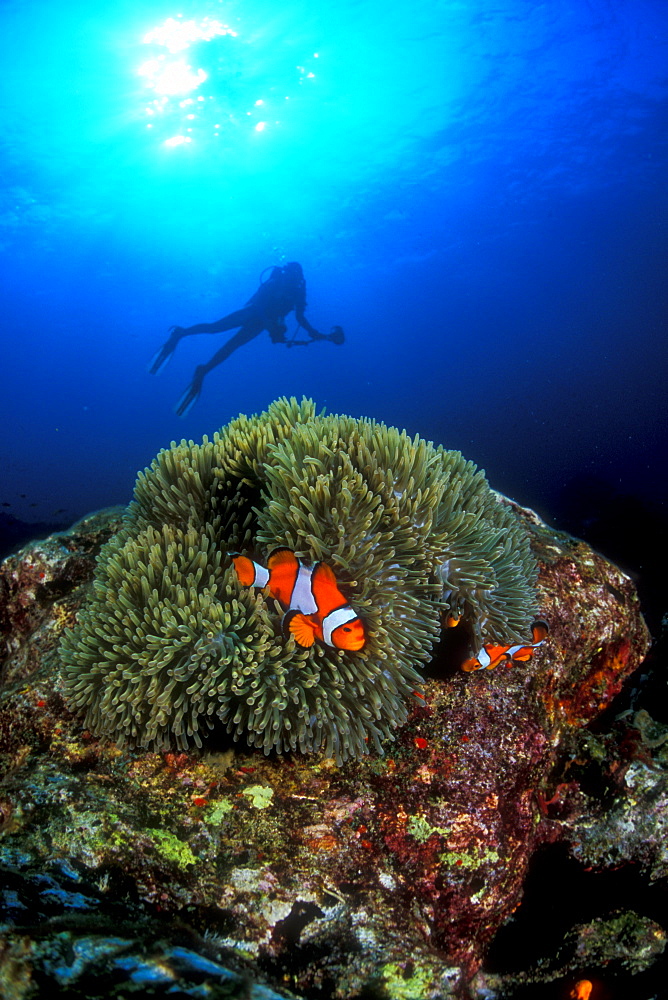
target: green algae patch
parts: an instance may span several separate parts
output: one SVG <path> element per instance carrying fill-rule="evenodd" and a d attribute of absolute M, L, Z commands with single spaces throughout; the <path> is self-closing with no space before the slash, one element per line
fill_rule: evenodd
<path fill-rule="evenodd" d="M 446 866 L 475 869 L 486 863 L 493 863 L 499 860 L 499 856 L 496 851 L 488 849 L 475 849 L 469 852 L 463 851 L 444 851 L 439 856 L 439 861 Z M 451 831 L 445 828 L 433 826 L 422 816 L 410 816 L 407 823 L 407 833 L 419 843 L 424 844 L 435 834 L 446 840 L 450 835 Z"/>
<path fill-rule="evenodd" d="M 242 794 L 251 800 L 252 806 L 257 809 L 267 809 L 271 804 L 273 796 L 273 789 L 267 786 L 253 785 L 243 790 Z"/>
<path fill-rule="evenodd" d="M 216 803 L 204 814 L 203 818 L 204 822 L 214 825 L 219 825 L 225 815 L 233 811 L 234 807 L 232 803 L 227 799 L 223 799 Z"/>
<path fill-rule="evenodd" d="M 179 868 L 184 869 L 189 865 L 194 865 L 198 861 L 189 846 L 173 834 L 167 831 L 156 829 L 147 829 L 146 833 L 150 836 L 154 843 L 157 851 L 163 859 L 176 864 Z"/>
<path fill-rule="evenodd" d="M 422 816 L 412 816 L 408 818 L 407 829 L 408 834 L 420 843 L 425 843 L 433 834 L 437 834 L 443 837 L 447 837 L 451 831 L 440 827 L 432 827 Z"/>
<path fill-rule="evenodd" d="M 380 970 L 387 991 L 392 1000 L 422 1000 L 429 995 L 432 984 L 432 978 L 427 971 L 417 968 L 410 977 L 406 978 L 406 972 L 399 963 L 388 963 Z"/>
<path fill-rule="evenodd" d="M 499 854 L 493 850 L 487 850 L 475 853 L 459 852 L 445 852 L 439 855 L 439 859 L 442 864 L 449 866 L 454 866 L 475 869 L 489 862 L 493 863 L 499 860 Z"/>

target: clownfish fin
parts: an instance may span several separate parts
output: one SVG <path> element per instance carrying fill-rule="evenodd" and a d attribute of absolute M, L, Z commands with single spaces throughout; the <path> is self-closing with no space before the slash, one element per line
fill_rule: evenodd
<path fill-rule="evenodd" d="M 519 646 L 509 647 L 509 657 L 512 662 L 527 662 L 531 660 L 536 649 L 544 643 L 549 633 L 549 630 L 546 622 L 542 620 L 536 620 L 532 625 L 532 630 L 534 642 Z"/>
<path fill-rule="evenodd" d="M 461 619 L 461 615 L 456 614 L 452 611 L 448 611 L 445 618 L 445 628 L 451 628 L 456 627 L 459 623 Z"/>
<path fill-rule="evenodd" d="M 297 558 L 293 550 L 284 546 L 280 546 L 273 549 L 268 556 L 267 565 L 270 570 L 273 565 L 278 565 L 284 560 L 296 560 Z"/>
<path fill-rule="evenodd" d="M 314 645 L 317 629 L 316 624 L 300 611 L 294 610 L 289 612 L 284 616 L 283 623 L 283 629 L 285 633 L 293 636 L 297 644 L 305 648 L 309 648 Z"/>
<path fill-rule="evenodd" d="M 269 556 L 267 563 L 269 574 L 268 587 L 271 595 L 289 609 L 293 592 L 299 571 L 299 561 L 292 550 L 287 548 L 276 548 Z"/>
<path fill-rule="evenodd" d="M 493 669 L 506 659 L 508 658 L 508 652 L 511 647 L 508 645 L 495 645 L 489 644 L 484 646 L 482 650 L 477 654 L 479 658 L 483 652 L 488 662 L 482 664 L 489 670 Z"/>
<path fill-rule="evenodd" d="M 313 569 L 311 581 L 311 590 L 321 619 L 323 619 L 333 611 L 347 605 L 347 601 L 339 589 L 334 571 L 328 564 L 319 561 Z"/>
<path fill-rule="evenodd" d="M 506 662 L 509 666 L 512 662 L 512 658 L 508 655 L 507 648 L 505 648 L 500 651 L 495 653 L 494 655 L 490 655 L 490 661 L 487 665 L 486 669 L 491 670 L 496 668 L 500 663 Z"/>
<path fill-rule="evenodd" d="M 538 619 L 532 623 L 532 631 L 534 642 L 536 645 L 546 640 L 549 634 L 549 627 L 546 621 L 542 619 Z"/>

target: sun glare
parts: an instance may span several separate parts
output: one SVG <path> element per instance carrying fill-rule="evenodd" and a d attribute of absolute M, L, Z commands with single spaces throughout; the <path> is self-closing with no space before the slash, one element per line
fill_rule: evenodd
<path fill-rule="evenodd" d="M 142 43 L 147 49 L 147 57 L 138 67 L 137 74 L 144 84 L 144 124 L 158 142 L 171 149 L 207 139 L 217 139 L 248 124 L 254 133 L 264 133 L 279 125 L 290 89 L 316 77 L 305 59 L 300 65 L 292 64 L 281 73 L 282 79 L 261 82 L 264 93 L 256 93 L 261 86 L 256 68 L 258 63 L 257 53 L 250 50 L 251 40 L 242 38 L 242 31 L 214 18 L 186 19 L 177 14 L 143 34 Z"/>
<path fill-rule="evenodd" d="M 231 35 L 235 37 L 237 33 L 227 25 L 217 20 L 206 18 L 198 22 L 194 20 L 182 21 L 170 17 L 160 26 L 146 33 L 143 39 L 144 43 L 149 44 L 153 43 L 168 49 L 171 54 L 187 48 L 193 43 L 201 41 L 209 41 L 217 36 Z"/>
<path fill-rule="evenodd" d="M 138 70 L 139 75 L 147 78 L 147 85 L 158 94 L 171 96 L 186 94 L 198 87 L 207 77 L 207 73 L 201 69 L 195 70 L 182 59 L 171 62 L 164 61 L 163 57 L 144 63 Z"/>

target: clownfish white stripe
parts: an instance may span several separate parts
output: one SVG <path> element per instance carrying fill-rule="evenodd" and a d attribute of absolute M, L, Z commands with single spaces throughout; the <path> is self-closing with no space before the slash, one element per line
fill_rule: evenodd
<path fill-rule="evenodd" d="M 322 621 L 323 639 L 327 645 L 334 646 L 332 639 L 332 634 L 335 629 L 357 618 L 358 616 L 354 609 L 348 605 L 334 610 L 327 615 Z"/>
<path fill-rule="evenodd" d="M 254 561 L 253 564 L 255 571 L 255 578 L 252 585 L 258 588 L 263 588 L 267 585 L 269 578 L 269 570 Z"/>
<path fill-rule="evenodd" d="M 297 576 L 291 596 L 290 604 L 290 608 L 297 609 L 306 615 L 317 613 L 318 608 L 312 590 L 312 570 L 306 567 L 300 563 Z"/>
<path fill-rule="evenodd" d="M 478 653 L 476 658 L 479 663 L 481 668 L 486 669 L 491 662 L 491 658 L 484 646 Z"/>
<path fill-rule="evenodd" d="M 511 659 L 521 650 L 525 648 L 535 648 L 542 644 L 542 640 L 541 642 L 530 644 L 522 643 L 509 647 L 505 655 Z"/>

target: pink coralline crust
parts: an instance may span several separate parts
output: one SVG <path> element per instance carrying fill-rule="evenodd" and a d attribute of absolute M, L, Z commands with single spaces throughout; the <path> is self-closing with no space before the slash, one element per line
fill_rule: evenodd
<path fill-rule="evenodd" d="M 8 556 L 0 565 L 0 664 L 19 648 L 25 638 L 35 632 L 39 625 L 53 614 L 54 601 L 90 580 L 93 560 L 101 545 L 120 526 L 121 508 L 89 515 L 66 532 L 27 545 L 16 554 Z"/>
<path fill-rule="evenodd" d="M 431 681 L 426 691 L 432 718 L 420 728 L 428 734 L 429 750 L 414 754 L 378 784 L 377 826 L 382 843 L 394 862 L 406 887 L 405 906 L 415 900 L 421 911 L 429 915 L 429 942 L 468 975 L 474 974 L 498 926 L 520 902 L 523 878 L 535 841 L 535 804 L 533 790 L 545 775 L 545 762 L 551 759 L 547 736 L 537 721 L 527 718 L 521 696 L 522 675 L 516 671 L 499 674 L 454 675 L 447 686 Z M 418 815 L 435 831 L 420 845 L 411 832 Z"/>
<path fill-rule="evenodd" d="M 586 725 L 608 706 L 621 689 L 625 680 L 636 668 L 649 648 L 649 634 L 641 614 L 636 590 L 630 578 L 584 543 L 553 531 L 553 542 L 548 544 L 547 532 L 534 533 L 536 553 L 541 561 L 539 586 L 544 598 L 544 611 L 551 628 L 549 661 L 536 671 L 537 689 L 545 711 L 545 721 L 560 729 L 564 723 L 578 727 Z"/>
<path fill-rule="evenodd" d="M 380 758 L 376 754 L 341 767 L 317 757 L 266 758 L 237 744 L 224 767 L 190 754 L 120 753 L 113 745 L 92 739 L 60 704 L 53 650 L 86 593 L 81 583 L 92 578 L 93 553 L 105 535 L 101 523 L 71 540 L 36 544 L 2 564 L 5 693 L 0 698 L 0 724 L 12 764 L 0 792 L 10 814 L 19 794 L 24 807 L 41 762 L 36 744 L 43 745 L 51 777 L 60 769 L 65 789 L 72 770 L 86 762 L 86 781 L 76 774 L 76 796 L 86 796 L 87 812 L 99 809 L 106 835 L 93 847 L 81 832 L 59 838 L 59 828 L 71 829 L 66 791 L 49 806 L 50 838 L 83 863 L 118 865 L 136 881 L 140 895 L 170 911 L 187 905 L 195 923 L 199 911 L 234 928 L 234 938 L 279 965 L 284 959 L 288 986 L 297 993 L 316 988 L 326 974 L 337 997 L 356 997 L 378 980 L 383 966 L 411 958 L 433 977 L 428 997 L 445 996 L 446 970 L 457 966 L 461 992 L 479 967 L 497 930 L 519 904 L 528 863 L 538 844 L 557 835 L 544 807 L 555 791 L 553 772 L 562 742 L 606 708 L 647 651 L 648 637 L 631 580 L 584 544 L 547 527 L 533 513 L 514 508 L 527 523 L 540 564 L 540 611 L 550 625 L 550 638 L 528 664 L 466 674 L 457 668 L 448 636 L 429 668 L 424 700 Z M 156 835 L 143 829 L 148 814 L 152 823 L 189 847 L 197 861 L 176 868 L 156 847 Z M 256 808 L 245 791 L 250 785 L 273 791 L 267 808 Z M 284 929 L 288 914 L 312 912 L 294 940 Z M 21 755 L 30 725 L 41 734 L 28 759 Z M 223 801 L 226 805 L 213 827 L 207 812 Z"/>
<path fill-rule="evenodd" d="M 53 579 L 53 568 L 46 554 L 35 547 L 23 556 L 11 556 L 3 562 L 0 572 L 0 634 L 6 642 L 10 641 L 14 646 L 21 636 L 30 634 L 44 617 L 48 614 L 48 604 L 41 599 L 44 589 Z M 12 650 L 9 646 L 4 651 L 6 655 Z"/>

